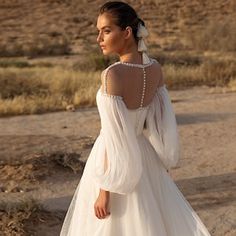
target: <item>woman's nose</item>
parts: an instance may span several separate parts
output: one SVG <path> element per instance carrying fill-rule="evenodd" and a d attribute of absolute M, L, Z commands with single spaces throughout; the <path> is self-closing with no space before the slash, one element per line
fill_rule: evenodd
<path fill-rule="evenodd" d="M 100 32 L 99 35 L 97 37 L 97 41 L 98 43 L 102 40 Z"/>

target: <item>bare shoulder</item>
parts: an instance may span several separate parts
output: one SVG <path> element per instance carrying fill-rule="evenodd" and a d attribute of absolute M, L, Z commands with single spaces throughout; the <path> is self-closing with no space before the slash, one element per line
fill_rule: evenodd
<path fill-rule="evenodd" d="M 105 69 L 102 73 L 102 78 L 101 76 L 102 82 L 102 84 L 103 92 L 106 84 L 106 91 L 108 94 L 122 96 L 123 91 L 122 74 L 122 65 L 118 64 L 114 65 L 113 65 Z"/>
<path fill-rule="evenodd" d="M 162 86 L 163 84 L 164 86 L 164 80 L 163 76 L 162 67 L 160 63 L 156 61 L 156 62 L 153 63 L 153 68 L 154 72 L 157 76 L 158 81 L 159 79 L 158 83 L 158 87 Z"/>

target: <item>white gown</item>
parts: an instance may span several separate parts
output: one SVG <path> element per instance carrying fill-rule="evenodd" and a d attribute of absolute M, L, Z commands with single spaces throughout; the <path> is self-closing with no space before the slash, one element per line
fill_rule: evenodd
<path fill-rule="evenodd" d="M 182 194 L 166 170 L 176 166 L 179 159 L 179 140 L 175 116 L 166 86 L 164 85 L 158 89 L 151 103 L 147 106 L 140 109 L 131 110 L 127 108 L 121 96 L 112 95 L 102 92 L 101 88 L 97 91 L 96 100 L 101 120 L 101 129 L 88 158 L 82 177 L 68 209 L 61 231 L 60 236 L 210 236 L 209 232 L 199 217 Z M 98 196 L 100 188 L 110 191 L 110 215 L 104 219 L 98 219 L 94 212 L 94 204 Z M 104 165 L 105 149 L 108 157 L 108 168 L 104 174 Z M 145 119 L 146 121 L 146 129 L 143 133 Z"/>

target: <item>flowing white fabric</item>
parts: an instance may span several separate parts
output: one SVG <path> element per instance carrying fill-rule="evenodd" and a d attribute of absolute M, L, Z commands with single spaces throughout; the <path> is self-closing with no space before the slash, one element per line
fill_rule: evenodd
<path fill-rule="evenodd" d="M 176 120 L 175 116 L 169 95 L 165 85 L 162 85 L 158 90 L 155 95 L 154 100 L 149 108 L 146 120 L 147 127 L 148 133 L 148 138 L 150 142 L 156 151 L 158 155 L 162 161 L 166 169 L 168 170 L 171 168 L 176 167 L 179 160 L 180 155 L 179 144 L 179 137 L 178 133 Z"/>
<path fill-rule="evenodd" d="M 96 140 L 90 153 L 81 179 L 72 199 L 61 230 L 60 236 L 175 236 L 211 236 L 199 217 L 180 191 L 165 169 L 175 166 L 179 158 L 178 149 L 178 138 L 175 117 L 167 90 L 164 86 L 157 90 L 151 104 L 141 110 L 133 111 L 127 109 L 122 97 L 105 94 L 99 89 L 96 97 L 101 123 L 101 131 Z M 94 213 L 94 204 L 98 196 L 100 187 L 110 191 L 110 215 L 104 219 L 98 219 Z M 104 173 L 104 165 L 105 151 L 108 159 L 108 169 Z M 145 119 L 147 124 L 147 137 L 143 132 Z M 135 125 L 139 118 L 138 126 Z"/>
<path fill-rule="evenodd" d="M 126 108 L 124 103 L 121 101 L 121 97 L 116 97 L 116 99 L 112 99 L 109 95 L 104 96 L 99 101 L 100 106 L 98 108 L 101 119 L 101 141 L 105 145 L 101 145 L 102 150 L 100 154 L 95 156 L 94 167 L 94 176 L 96 181 L 102 189 L 122 194 L 132 192 L 137 183 L 138 183 L 142 173 L 142 159 L 141 154 L 137 140 L 135 130 L 131 127 L 133 126 L 127 112 L 124 112 Z M 108 169 L 104 174 L 104 164 L 105 150 L 108 158 Z"/>

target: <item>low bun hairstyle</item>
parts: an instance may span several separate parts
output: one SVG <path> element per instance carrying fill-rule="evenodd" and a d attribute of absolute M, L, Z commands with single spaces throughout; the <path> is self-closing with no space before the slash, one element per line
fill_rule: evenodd
<path fill-rule="evenodd" d="M 114 20 L 115 24 L 121 28 L 123 30 L 128 26 L 130 26 L 132 29 L 133 35 L 135 39 L 135 40 L 137 44 L 139 39 L 137 36 L 137 32 L 139 23 L 141 23 L 144 27 L 145 25 L 145 24 L 143 20 L 139 18 L 136 12 L 131 6 L 126 3 L 117 1 L 109 1 L 102 5 L 99 12 L 100 15 L 104 13 L 108 13 L 111 14 L 111 15 Z"/>

